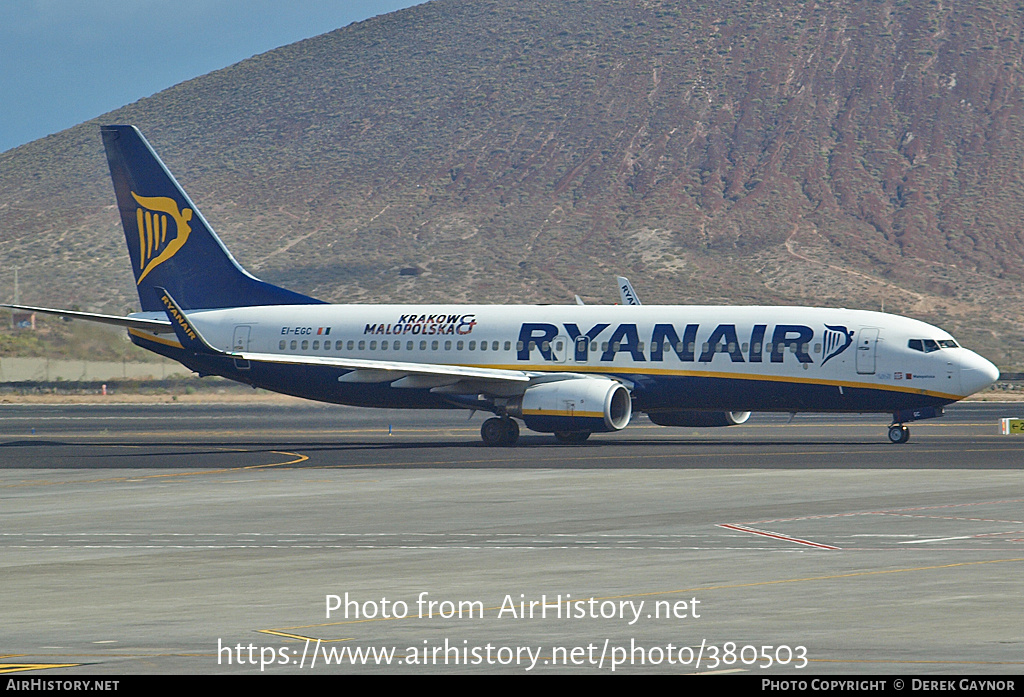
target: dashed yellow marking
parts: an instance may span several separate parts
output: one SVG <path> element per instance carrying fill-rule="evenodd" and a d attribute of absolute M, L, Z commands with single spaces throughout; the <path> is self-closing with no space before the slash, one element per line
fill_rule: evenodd
<path fill-rule="evenodd" d="M 307 641 L 325 643 L 334 643 L 355 640 L 352 637 L 336 639 L 319 639 L 314 637 L 284 632 L 279 630 L 267 629 L 257 631 L 260 633 L 301 641 Z"/>
<path fill-rule="evenodd" d="M 164 479 L 208 475 L 287 466 L 307 461 L 310 457 L 303 455 L 285 451 L 268 451 L 274 454 L 290 456 L 294 459 L 283 462 L 196 471 L 180 472 L 91 479 L 59 481 L 50 480 L 23 482 L 12 484 L 0 485 L 0 488 L 16 488 L 25 487 L 96 483 L 103 482 L 135 482 L 153 479 Z M 261 452 L 237 449 L 222 449 L 223 451 L 244 453 Z"/>
<path fill-rule="evenodd" d="M 25 663 L 21 664 L 15 663 L 0 663 L 0 674 L 4 674 L 59 668 L 77 667 L 83 664 L 77 663 L 46 664 L 42 663 Z"/>

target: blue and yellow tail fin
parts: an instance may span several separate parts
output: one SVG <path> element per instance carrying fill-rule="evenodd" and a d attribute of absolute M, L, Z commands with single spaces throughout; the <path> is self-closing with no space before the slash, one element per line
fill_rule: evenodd
<path fill-rule="evenodd" d="M 247 306 L 317 304 L 321 301 L 262 281 L 250 275 L 233 258 L 199 211 L 138 130 L 128 125 L 102 126 L 102 135 L 143 311 L 165 311 L 159 288 L 165 288 L 185 310 Z"/>

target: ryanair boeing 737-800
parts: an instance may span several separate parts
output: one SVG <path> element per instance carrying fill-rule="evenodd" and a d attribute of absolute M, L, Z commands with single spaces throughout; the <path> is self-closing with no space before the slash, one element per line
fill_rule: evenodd
<path fill-rule="evenodd" d="M 269 390 L 325 402 L 372 407 L 482 410 L 493 413 L 480 430 L 487 445 L 514 445 L 521 421 L 528 429 L 555 434 L 563 442 L 582 442 L 592 433 L 625 429 L 635 411 L 646 413 L 654 423 L 666 426 L 724 426 L 743 423 L 752 411 L 803 412 L 872 412 L 892 414 L 889 439 L 898 444 L 908 440 L 907 422 L 941 415 L 943 407 L 992 384 L 1000 375 L 993 363 L 962 347 L 947 332 L 920 321 L 878 312 L 804 307 L 663 306 L 631 304 L 618 306 L 383 305 L 333 305 L 260 281 L 240 267 L 137 129 L 131 126 L 107 126 L 102 135 L 143 311 L 123 317 L 22 306 L 8 306 L 124 326 L 135 344 L 178 361 L 199 374 L 219 376 Z"/>

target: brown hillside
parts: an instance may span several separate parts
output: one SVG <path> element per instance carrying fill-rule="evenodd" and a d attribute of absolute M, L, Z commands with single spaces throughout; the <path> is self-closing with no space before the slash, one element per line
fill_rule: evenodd
<path fill-rule="evenodd" d="M 950 3 L 860 0 L 843 2 L 438 0 L 275 50 L 170 89 L 68 131 L 0 154 L 0 266 L 19 266 L 24 302 L 122 311 L 136 302 L 97 127 L 102 121 L 138 124 L 244 266 L 265 279 L 333 301 L 441 300 L 568 302 L 576 292 L 591 302 L 615 302 L 614 274 L 629 275 L 646 303 L 747 302 L 880 307 L 941 324 L 1006 367 L 1018 362 L 1024 292 L 1022 81 L 1024 77 L 1024 10 L 1019 2 Z M 411 265 L 426 270 L 418 276 L 398 273 Z M 4 273 L 0 296 L 12 294 Z"/>

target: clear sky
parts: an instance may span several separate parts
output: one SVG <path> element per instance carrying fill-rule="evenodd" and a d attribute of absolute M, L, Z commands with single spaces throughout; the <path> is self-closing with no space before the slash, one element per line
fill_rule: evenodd
<path fill-rule="evenodd" d="M 426 0 L 0 0 L 0 152 L 70 127 L 194 77 L 219 69 L 265 51 L 375 16 L 418 4 Z"/>

